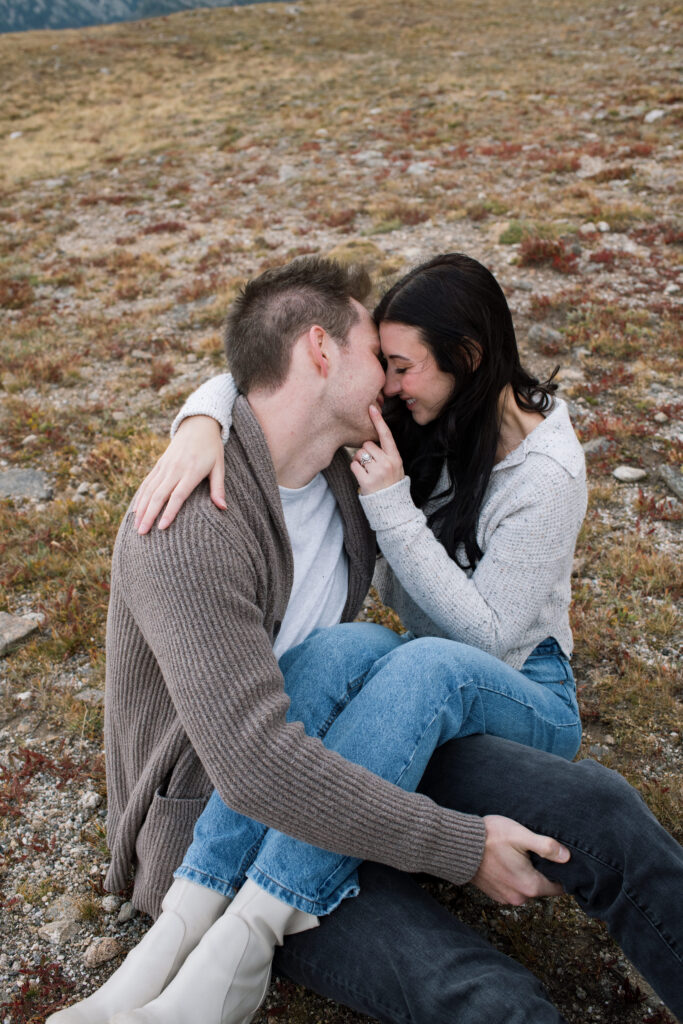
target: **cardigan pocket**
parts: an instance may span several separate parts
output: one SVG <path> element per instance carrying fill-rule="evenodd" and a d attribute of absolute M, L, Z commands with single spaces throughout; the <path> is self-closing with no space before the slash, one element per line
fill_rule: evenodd
<path fill-rule="evenodd" d="M 206 798 L 175 799 L 164 796 L 157 790 L 136 839 L 135 848 L 137 862 L 135 876 L 134 905 L 141 906 L 135 900 L 135 894 L 148 894 L 143 902 L 148 903 L 150 893 L 163 896 L 171 886 L 175 869 L 181 864 L 184 855 L 192 840 L 194 826 L 206 803 Z"/>

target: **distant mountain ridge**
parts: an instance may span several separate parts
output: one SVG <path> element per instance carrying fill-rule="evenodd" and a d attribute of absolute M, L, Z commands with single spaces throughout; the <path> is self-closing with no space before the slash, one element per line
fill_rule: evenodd
<path fill-rule="evenodd" d="M 36 29 L 53 29 L 74 28 L 155 17 L 198 8 L 212 8 L 238 6 L 251 2 L 263 2 L 263 0 L 0 0 L 0 33 L 24 31 Z"/>

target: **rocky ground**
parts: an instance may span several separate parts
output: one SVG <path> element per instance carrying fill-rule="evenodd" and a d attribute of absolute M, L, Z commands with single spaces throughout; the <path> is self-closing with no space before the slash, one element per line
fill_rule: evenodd
<path fill-rule="evenodd" d="M 354 4 L 308 1 L 193 13 L 109 28 L 0 38 L 0 65 L 6 99 L 0 112 L 0 317 L 0 828 L 0 1020 L 38 1024 L 54 1008 L 102 982 L 150 922 L 134 914 L 124 894 L 104 893 L 106 800 L 102 746 L 103 640 L 110 554 L 118 522 L 138 481 L 161 448 L 173 412 L 191 388 L 222 366 L 220 323 L 240 280 L 301 253 L 320 252 L 367 260 L 380 287 L 424 256 L 450 249 L 466 251 L 491 266 L 507 293 L 526 360 L 540 375 L 561 364 L 560 383 L 588 457 L 592 500 L 575 562 L 575 662 L 585 729 L 583 752 L 627 774 L 672 833 L 683 839 L 680 633 L 681 403 L 679 390 L 682 232 L 674 217 L 681 183 L 681 99 L 674 5 L 537 1 L 521 10 L 510 1 Z M 498 908 L 473 892 L 429 882 L 445 903 L 538 974 L 570 1024 L 673 1020 L 603 931 L 565 899 L 519 909 Z M 258 1021 L 357 1022 L 361 1017 L 279 981 Z M 370 600 L 365 614 L 390 622 L 390 613 Z"/>

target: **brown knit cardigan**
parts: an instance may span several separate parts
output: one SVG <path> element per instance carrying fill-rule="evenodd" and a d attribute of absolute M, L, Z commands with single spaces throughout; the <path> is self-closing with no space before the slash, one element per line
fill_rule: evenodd
<path fill-rule="evenodd" d="M 348 855 L 383 862 L 407 871 L 428 871 L 460 884 L 472 877 L 481 859 L 485 833 L 482 819 L 439 807 L 423 795 L 405 792 L 325 748 L 319 740 L 306 735 L 302 725 L 284 720 L 289 701 L 271 644 L 285 612 L 293 577 L 293 561 L 269 449 L 245 397 L 235 405 L 233 430 L 225 449 L 225 470 L 230 498 L 228 511 L 218 511 L 210 501 L 206 484 L 195 491 L 170 529 L 138 536 L 130 509 L 121 527 L 114 550 L 108 623 L 105 740 L 108 794 L 108 838 L 113 859 L 104 885 L 110 890 L 122 890 L 135 868 L 134 906 L 154 916 L 192 837 L 193 826 L 213 788 L 236 811 L 307 842 Z M 338 452 L 325 474 L 342 511 L 349 564 L 349 592 L 343 618 L 351 621 L 359 610 L 371 578 L 375 549 L 344 452 Z"/>

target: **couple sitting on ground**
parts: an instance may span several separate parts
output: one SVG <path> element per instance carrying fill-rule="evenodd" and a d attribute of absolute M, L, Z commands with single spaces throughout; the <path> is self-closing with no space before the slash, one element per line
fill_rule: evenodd
<path fill-rule="evenodd" d="M 107 642 L 106 743 L 111 863 L 106 885 L 121 891 L 135 869 L 133 904 L 158 920 L 109 981 L 88 999 L 49 1018 L 53 1024 L 247 1024 L 266 995 L 274 950 L 276 970 L 383 1022 L 555 1023 L 562 1020 L 536 978 L 445 911 L 407 872 L 428 872 L 460 885 L 469 881 L 498 901 L 519 905 L 532 897 L 570 892 L 590 915 L 598 916 L 673 1012 L 683 1013 L 683 853 L 624 779 L 591 760 L 571 763 L 581 741 L 568 614 L 573 551 L 587 503 L 583 454 L 552 380 L 542 383 L 521 368 L 508 304 L 491 273 L 469 257 L 451 253 L 426 262 L 393 286 L 371 317 L 362 304 L 370 287 L 365 273 L 313 257 L 267 272 L 247 285 L 229 314 L 225 343 L 232 374 L 208 383 L 189 401 L 174 440 L 143 486 L 121 528 L 114 551 Z M 401 636 L 376 624 L 355 622 L 374 571 L 379 592 L 411 631 Z M 359 446 L 350 464 L 344 445 Z"/>

